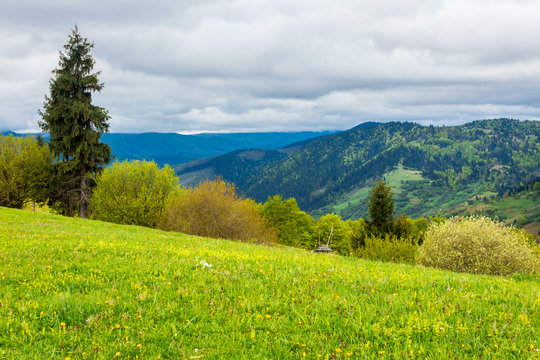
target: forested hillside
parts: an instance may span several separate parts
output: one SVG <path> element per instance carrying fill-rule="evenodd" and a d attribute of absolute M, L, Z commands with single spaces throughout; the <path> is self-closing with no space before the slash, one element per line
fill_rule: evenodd
<path fill-rule="evenodd" d="M 472 197 L 488 194 L 503 194 L 530 181 L 540 172 L 540 122 L 503 119 L 477 121 L 459 126 L 445 127 L 423 126 L 412 123 L 365 123 L 349 130 L 309 141 L 287 156 L 275 157 L 274 161 L 267 163 L 257 161 L 243 168 L 238 159 L 238 153 L 212 159 L 208 164 L 213 169 L 213 175 L 221 175 L 227 180 L 235 182 L 246 195 L 261 201 L 274 194 L 296 198 L 301 208 L 318 215 L 334 211 L 346 218 L 366 217 L 367 213 L 366 201 L 369 189 L 378 178 L 383 178 L 394 187 L 397 213 L 404 212 L 411 216 L 436 215 L 440 210 L 460 203 Z M 194 167 L 185 167 L 178 172 L 184 178 L 194 171 L 205 171 L 204 165 L 199 164 Z"/>

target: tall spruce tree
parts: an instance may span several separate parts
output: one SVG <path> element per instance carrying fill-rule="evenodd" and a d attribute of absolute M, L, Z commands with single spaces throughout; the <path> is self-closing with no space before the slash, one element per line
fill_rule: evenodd
<path fill-rule="evenodd" d="M 394 206 L 393 193 L 390 185 L 385 185 L 384 181 L 381 178 L 376 185 L 371 190 L 369 206 L 369 212 L 371 220 L 370 223 L 371 232 L 377 235 L 380 235 L 393 232 L 394 215 L 393 217 Z"/>
<path fill-rule="evenodd" d="M 39 122 L 41 129 L 50 134 L 50 147 L 53 154 L 58 160 L 56 164 L 60 173 L 74 180 L 69 182 L 73 186 L 60 190 L 66 194 L 77 193 L 80 218 L 85 218 L 91 189 L 91 181 L 94 175 L 101 170 L 102 166 L 110 162 L 111 149 L 108 145 L 99 142 L 101 135 L 108 131 L 110 118 L 107 111 L 103 108 L 92 104 L 92 93 L 101 91 L 104 85 L 98 81 L 99 72 L 93 72 L 95 62 L 90 52 L 94 45 L 80 35 L 77 26 L 74 27 L 63 52 L 61 50 L 58 68 L 52 71 L 54 75 L 49 83 L 50 95 L 45 97 L 44 110 L 39 112 L 43 120 Z"/>

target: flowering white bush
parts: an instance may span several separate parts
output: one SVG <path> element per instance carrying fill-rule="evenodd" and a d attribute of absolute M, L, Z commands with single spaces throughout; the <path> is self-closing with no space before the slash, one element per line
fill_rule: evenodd
<path fill-rule="evenodd" d="M 531 245 L 524 233 L 502 223 L 494 221 L 486 217 L 454 217 L 442 223 L 434 224 L 427 230 L 424 243 L 418 250 L 417 262 L 422 265 L 459 272 L 466 272 L 479 274 L 506 275 L 517 273 L 534 273 L 539 271 L 539 260 L 533 249 L 535 245 Z"/>

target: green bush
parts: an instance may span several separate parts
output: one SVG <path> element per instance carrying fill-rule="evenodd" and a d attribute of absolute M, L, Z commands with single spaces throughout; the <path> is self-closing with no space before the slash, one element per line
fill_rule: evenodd
<path fill-rule="evenodd" d="M 534 250 L 526 236 L 520 231 L 515 231 L 514 227 L 509 227 L 502 223 L 494 221 L 486 217 L 454 217 L 442 223 L 432 224 L 426 233 L 424 242 L 419 250 L 417 261 L 421 265 L 459 272 L 465 272 L 478 274 L 507 275 L 517 273 L 529 273 L 538 272 L 538 257 L 534 254 Z"/>
<path fill-rule="evenodd" d="M 369 233 L 369 223 L 363 218 L 356 220 L 347 220 L 346 222 L 349 232 L 348 237 L 349 235 L 351 246 L 353 251 L 361 247 L 365 246 L 365 240 Z"/>
<path fill-rule="evenodd" d="M 414 240 L 401 238 L 393 236 L 387 235 L 384 238 L 373 236 L 366 237 L 363 246 L 355 250 L 354 256 L 370 260 L 414 264 L 415 262 L 418 246 Z"/>
<path fill-rule="evenodd" d="M 291 198 L 284 201 L 280 195 L 275 195 L 267 200 L 261 208 L 261 214 L 266 219 L 268 226 L 276 229 L 279 243 L 284 245 L 308 248 L 311 246 L 314 221 L 312 217 L 306 213 L 300 210 L 295 199 Z"/>
<path fill-rule="evenodd" d="M 43 201 L 46 199 L 46 187 L 52 161 L 52 157 L 47 146 L 38 142 L 34 137 L 15 137 L 11 135 L 6 136 L 0 135 L 0 206 L 17 208 L 21 208 L 26 200 Z"/>
<path fill-rule="evenodd" d="M 97 183 L 90 202 L 93 218 L 116 223 L 138 225 L 154 227 L 158 222 L 167 197 L 178 187 L 178 179 L 170 167 L 166 166 L 162 169 L 158 168 L 155 162 L 139 161 L 123 162 L 114 163 L 103 171 L 97 179 Z"/>

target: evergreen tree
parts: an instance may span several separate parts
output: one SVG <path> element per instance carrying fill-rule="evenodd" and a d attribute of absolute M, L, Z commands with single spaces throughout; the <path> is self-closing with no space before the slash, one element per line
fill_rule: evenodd
<path fill-rule="evenodd" d="M 370 227 L 373 234 L 380 235 L 393 232 L 393 225 L 394 219 L 393 215 L 394 207 L 393 193 L 390 185 L 385 185 L 384 181 L 381 178 L 376 185 L 371 189 L 369 207 L 369 212 L 371 220 L 370 223 Z"/>
<path fill-rule="evenodd" d="M 109 126 L 108 121 L 110 117 L 105 109 L 92 104 L 92 93 L 103 89 L 103 84 L 98 81 L 99 72 L 92 72 L 95 62 L 90 52 L 94 45 L 80 35 L 76 26 L 69 37 L 69 41 L 64 47 L 64 52 L 60 52 L 59 67 L 52 71 L 54 75 L 49 84 L 50 95 L 45 97 L 44 111 L 39 111 L 42 119 L 39 123 L 42 130 L 50 134 L 50 147 L 53 154 L 59 161 L 55 164 L 58 169 L 58 173 L 73 180 L 68 182 L 71 186 L 60 190 L 66 194 L 77 193 L 80 217 L 85 219 L 93 176 L 110 160 L 111 150 L 108 145 L 99 142 L 101 135 L 108 131 Z"/>

